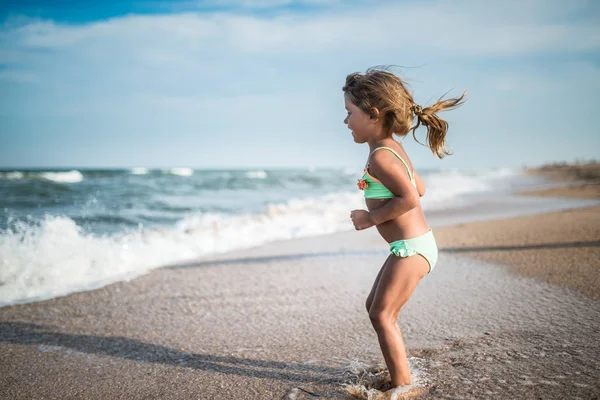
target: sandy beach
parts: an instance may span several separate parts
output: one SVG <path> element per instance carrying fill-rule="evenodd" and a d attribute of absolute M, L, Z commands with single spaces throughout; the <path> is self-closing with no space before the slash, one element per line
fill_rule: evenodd
<path fill-rule="evenodd" d="M 0 399 L 348 399 L 344 384 L 355 384 L 382 361 L 375 333 L 371 327 L 363 305 L 374 277 L 387 256 L 386 245 L 373 229 L 286 241 L 161 268 L 133 280 L 46 301 L 0 308 Z M 441 251 L 438 267 L 420 285 L 398 319 L 409 353 L 416 389 L 408 395 L 413 398 L 591 399 L 600 397 L 600 342 L 594 339 L 600 331 L 600 205 L 533 215 L 435 228 Z M 384 398 L 371 390 L 371 398 Z"/>
<path fill-rule="evenodd" d="M 436 232 L 438 242 L 443 251 L 457 254 L 461 254 L 496 263 L 508 265 L 510 270 L 525 276 L 534 277 L 546 282 L 569 288 L 595 299 L 600 299 L 600 207 L 596 206 L 526 217 L 513 218 L 497 221 L 481 222 L 442 228 Z"/>

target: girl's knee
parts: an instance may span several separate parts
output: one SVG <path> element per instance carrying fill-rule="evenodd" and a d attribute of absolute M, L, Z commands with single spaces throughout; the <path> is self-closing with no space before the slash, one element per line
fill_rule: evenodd
<path fill-rule="evenodd" d="M 375 307 L 371 306 L 369 310 L 369 317 L 373 326 L 376 330 L 380 329 L 384 329 L 389 326 L 393 326 L 396 321 L 397 317 L 397 313 L 390 311 L 382 309 L 378 309 Z"/>

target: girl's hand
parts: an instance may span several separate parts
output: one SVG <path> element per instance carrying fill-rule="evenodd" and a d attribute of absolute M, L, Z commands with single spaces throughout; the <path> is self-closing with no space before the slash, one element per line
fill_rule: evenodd
<path fill-rule="evenodd" d="M 353 223 L 356 230 L 363 230 L 375 226 L 371 219 L 369 211 L 363 210 L 354 210 L 350 212 L 350 217 Z"/>

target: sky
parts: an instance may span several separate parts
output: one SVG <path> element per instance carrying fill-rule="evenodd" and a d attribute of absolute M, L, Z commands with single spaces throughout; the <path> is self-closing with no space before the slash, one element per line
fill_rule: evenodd
<path fill-rule="evenodd" d="M 108 168 L 155 167 L 232 168 L 363 167 L 369 147 L 355 144 L 346 125 L 342 87 L 347 74 L 378 65 L 390 65 L 409 85 L 417 102 L 425 107 L 443 95 L 457 96 L 466 90 L 468 99 L 462 108 L 440 114 L 450 123 L 447 140 L 454 154 L 440 160 L 409 136 L 403 142 L 416 168 L 489 168 L 532 166 L 549 162 L 600 159 L 600 3 L 593 0 L 447 1 L 337 0 L 75 1 L 5 0 L 0 5 L 0 168 Z M 416 135 L 423 143 L 426 131 L 420 127 Z"/>

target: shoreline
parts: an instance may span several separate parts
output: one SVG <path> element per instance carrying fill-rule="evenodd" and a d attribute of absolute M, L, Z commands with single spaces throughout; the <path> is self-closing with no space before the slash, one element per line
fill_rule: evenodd
<path fill-rule="evenodd" d="M 600 162 L 587 162 L 589 163 L 573 164 L 562 163 L 554 164 L 549 164 L 534 168 L 526 168 L 523 174 L 531 176 L 539 176 L 550 182 L 556 183 L 548 188 L 542 188 L 534 190 L 523 191 L 519 193 L 523 195 L 543 196 L 600 199 Z"/>
<path fill-rule="evenodd" d="M 535 175 L 542 176 L 547 179 L 560 182 L 579 181 L 596 182 L 600 181 L 600 162 L 590 161 L 591 162 L 573 163 L 559 163 L 547 164 L 537 167 L 525 168 L 524 173 L 528 175 Z"/>

